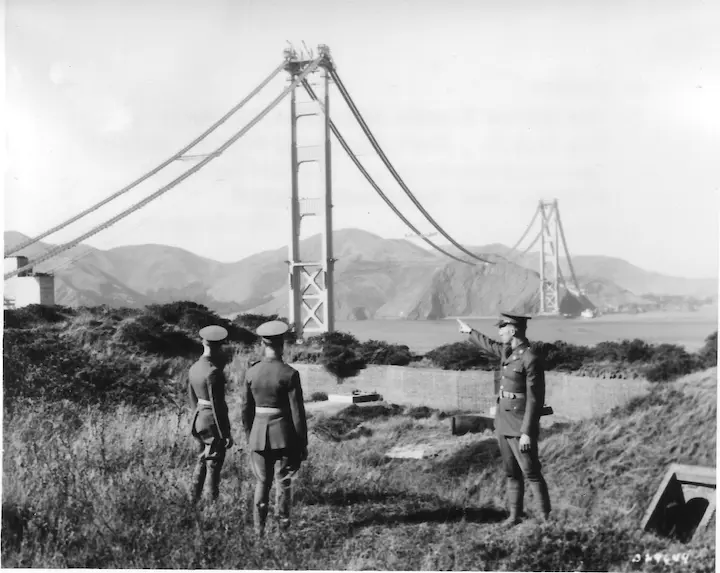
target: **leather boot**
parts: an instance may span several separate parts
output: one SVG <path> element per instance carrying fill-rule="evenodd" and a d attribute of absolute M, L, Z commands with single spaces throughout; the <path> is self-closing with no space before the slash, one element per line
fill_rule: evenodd
<path fill-rule="evenodd" d="M 269 506 L 265 503 L 260 503 L 256 504 L 255 503 L 253 516 L 254 520 L 254 529 L 256 534 L 261 537 L 264 535 L 266 522 Z"/>
<path fill-rule="evenodd" d="M 503 527 L 512 527 L 520 523 L 523 511 L 524 483 L 522 479 L 515 479 L 509 478 L 507 481 L 507 496 L 509 515 L 507 519 L 502 524 Z"/>
<path fill-rule="evenodd" d="M 205 485 L 205 493 L 209 496 L 212 501 L 215 501 L 219 496 L 220 472 L 223 464 L 217 460 L 210 460 L 206 462 L 207 466 Z"/>
<path fill-rule="evenodd" d="M 206 477 L 206 464 L 203 457 L 196 462 L 192 477 L 192 500 L 194 504 L 199 501 L 202 495 L 203 490 Z"/>
<path fill-rule="evenodd" d="M 547 521 L 551 509 L 551 505 L 547 485 L 543 477 L 541 476 L 539 481 L 530 482 L 530 484 L 535 503 L 537 515 L 537 519 L 541 521 Z"/>

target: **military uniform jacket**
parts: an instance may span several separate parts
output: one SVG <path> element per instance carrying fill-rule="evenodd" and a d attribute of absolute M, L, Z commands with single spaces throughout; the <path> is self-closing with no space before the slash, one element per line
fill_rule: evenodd
<path fill-rule="evenodd" d="M 302 390 L 299 373 L 280 359 L 274 358 L 265 358 L 252 366 L 246 371 L 242 419 L 250 450 L 257 451 L 284 449 L 290 449 L 298 452 L 307 445 L 307 424 Z M 256 407 L 280 409 L 278 413 L 257 413 Z"/>
<path fill-rule="evenodd" d="M 226 380 L 222 369 L 215 364 L 206 356 L 202 356 L 190 369 L 189 373 L 188 392 L 190 404 L 195 411 L 195 416 L 193 422 L 193 435 L 202 435 L 212 432 L 216 438 L 223 439 L 230 437 L 230 425 L 227 406 L 225 398 L 225 390 Z M 199 403 L 199 399 L 211 403 L 207 404 Z"/>
<path fill-rule="evenodd" d="M 545 377 L 542 359 L 529 347 L 529 343 L 525 341 L 514 349 L 473 330 L 470 335 L 470 340 L 485 352 L 499 358 L 501 362 L 500 394 L 497 399 L 495 422 L 496 432 L 501 435 L 514 436 L 525 434 L 536 440 L 538 436 L 540 415 L 545 399 Z M 513 399 L 501 397 L 503 391 L 525 395 Z"/>

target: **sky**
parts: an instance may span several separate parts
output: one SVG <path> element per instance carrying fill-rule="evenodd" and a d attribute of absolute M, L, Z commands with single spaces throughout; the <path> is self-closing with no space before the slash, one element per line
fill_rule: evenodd
<path fill-rule="evenodd" d="M 570 254 L 619 256 L 647 270 L 688 277 L 717 276 L 720 179 L 720 36 L 716 32 L 720 5 L 707 1 L 548 1 L 308 0 L 301 2 L 270 0 L 6 0 L 4 226 L 34 236 L 117 191 L 181 149 L 256 87 L 282 60 L 285 47 L 328 45 L 341 80 L 392 163 L 422 205 L 453 238 L 463 245 L 514 244 L 529 222 L 539 201 L 557 199 Z M 219 261 L 236 261 L 258 251 L 283 247 L 290 236 L 290 104 L 287 98 L 224 154 L 157 200 L 85 242 L 99 249 L 151 243 L 173 245 Z M 333 216 L 335 229 L 357 227 L 387 238 L 407 238 L 411 232 L 380 199 L 333 140 Z M 435 232 L 384 168 L 333 86 L 330 116 L 381 187 L 422 233 Z M 194 164 L 182 160 L 91 215 L 45 239 L 52 243 L 68 242 L 150 194 Z M 191 153 L 209 153 L 238 131 L 289 84 L 283 71 L 244 109 Z M 317 195 L 310 176 L 304 177 L 300 195 Z M 317 230 L 318 219 L 304 218 L 303 237 Z"/>

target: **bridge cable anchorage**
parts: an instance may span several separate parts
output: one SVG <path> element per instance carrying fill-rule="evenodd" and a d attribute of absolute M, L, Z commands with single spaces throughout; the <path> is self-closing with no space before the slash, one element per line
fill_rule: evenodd
<path fill-rule="evenodd" d="M 392 165 L 374 137 L 338 75 L 335 69 L 329 70 L 332 77 L 339 89 L 341 94 L 375 150 L 378 154 L 397 182 L 415 205 L 439 232 L 458 249 L 477 260 L 489 264 L 494 264 L 493 262 L 479 257 L 470 251 L 466 249 L 447 234 L 443 228 L 436 222 L 412 193 Z"/>
<path fill-rule="evenodd" d="M 5 281 L 62 252 L 69 249 L 90 237 L 107 228 L 151 202 L 176 186 L 219 156 L 244 135 L 271 111 L 294 89 L 311 73 L 317 68 L 323 57 L 319 57 L 309 63 L 303 71 L 267 106 L 239 131 L 207 157 L 187 171 L 160 189 L 114 217 L 99 225 L 74 240 L 52 249 L 43 255 L 31 261 L 26 265 L 4 275 Z"/>
<path fill-rule="evenodd" d="M 374 189 L 391 209 L 415 234 L 419 236 L 435 249 L 449 257 L 457 261 L 474 266 L 475 263 L 461 259 L 449 253 L 431 241 L 424 235 L 406 218 L 402 214 L 392 202 L 383 192 L 355 155 L 350 147 L 342 136 L 332 120 L 329 120 L 331 129 L 336 138 L 358 169 Z M 324 114 L 325 113 L 324 104 L 318 100 L 318 98 L 308 81 L 303 81 L 303 85 L 312 99 L 318 102 Z"/>
<path fill-rule="evenodd" d="M 283 62 L 251 92 L 240 102 L 231 109 L 221 118 L 208 129 L 188 145 L 159 165 L 122 189 L 112 194 L 98 203 L 86 209 L 78 214 L 33 238 L 12 247 L 5 251 L 5 257 L 17 252 L 26 247 L 31 245 L 56 232 L 85 216 L 93 212 L 113 200 L 121 196 L 177 160 L 188 159 L 194 157 L 183 157 L 185 153 L 197 145 L 228 120 L 269 83 L 283 69 L 287 62 Z"/>

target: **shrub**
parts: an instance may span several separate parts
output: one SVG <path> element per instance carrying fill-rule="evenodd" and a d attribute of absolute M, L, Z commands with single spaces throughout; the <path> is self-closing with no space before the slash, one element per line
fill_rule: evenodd
<path fill-rule="evenodd" d="M 698 356 L 699 363 L 702 368 L 709 368 L 717 366 L 718 351 L 717 346 L 718 331 L 716 331 L 705 339 L 705 343 L 702 349 L 699 351 Z"/>
<path fill-rule="evenodd" d="M 359 352 L 361 357 L 367 364 L 390 365 L 404 366 L 408 364 L 413 360 L 413 356 L 410 351 L 408 346 L 391 344 L 383 341 L 369 340 L 359 345 Z"/>
<path fill-rule="evenodd" d="M 657 381 L 669 381 L 681 376 L 692 372 L 699 368 L 699 360 L 690 354 L 683 348 L 679 346 L 670 344 L 662 344 L 656 347 L 651 364 L 645 369 L 644 374 L 647 380 L 654 382 Z"/>
<path fill-rule="evenodd" d="M 367 363 L 362 354 L 360 344 L 354 336 L 348 333 L 336 331 L 308 338 L 306 342 L 305 351 L 298 349 L 295 358 L 315 359 L 317 363 L 322 364 L 327 371 L 337 378 L 338 383 L 345 379 L 356 375 L 366 367 Z M 319 352 L 311 350 L 318 347 Z"/>
<path fill-rule="evenodd" d="M 287 323 L 287 319 L 276 314 L 267 315 L 247 313 L 239 315 L 233 319 L 233 323 L 254 333 L 258 327 L 263 323 L 276 320 L 280 320 Z"/>
<path fill-rule="evenodd" d="M 464 341 L 441 346 L 427 353 L 426 357 L 439 367 L 445 370 L 458 370 L 479 369 L 490 370 L 497 361 L 490 358 L 480 351 L 469 341 Z"/>
<path fill-rule="evenodd" d="M 33 304 L 17 309 L 4 309 L 4 328 L 31 328 L 43 324 L 58 323 L 67 320 L 76 314 L 75 310 L 67 307 L 55 306 L 46 306 L 37 304 Z"/>
<path fill-rule="evenodd" d="M 335 376 L 340 384 L 344 379 L 356 376 L 366 365 L 362 358 L 353 347 L 327 343 L 323 346 L 321 355 L 320 362 L 328 372 Z"/>
<path fill-rule="evenodd" d="M 143 314 L 136 317 L 125 319 L 119 325 L 113 336 L 114 342 L 134 348 L 141 352 L 151 353 L 166 356 L 186 356 L 198 352 L 198 343 L 189 338 L 184 332 L 171 328 L 166 328 L 166 324 L 154 314 Z"/>
<path fill-rule="evenodd" d="M 321 401 L 327 401 L 328 397 L 327 393 L 320 391 L 316 391 L 311 394 L 308 401 L 314 402 Z"/>
<path fill-rule="evenodd" d="M 4 398 L 6 407 L 11 407 L 19 399 L 39 399 L 51 402 L 67 400 L 83 405 L 95 404 L 112 405 L 123 403 L 136 405 L 143 408 L 158 406 L 175 395 L 176 389 L 170 381 L 172 364 L 163 360 L 141 360 L 127 352 L 116 352 L 108 353 L 80 346 L 54 332 L 37 330 L 6 330 L 4 341 Z"/>
<path fill-rule="evenodd" d="M 547 370 L 570 371 L 579 370 L 592 353 L 587 347 L 574 345 L 561 341 L 555 341 L 554 343 L 534 342 L 531 346 L 536 353 L 543 358 L 546 371 Z"/>
<path fill-rule="evenodd" d="M 190 301 L 182 301 L 159 305 L 151 305 L 146 308 L 145 314 L 168 324 L 175 325 L 179 328 L 188 332 L 192 338 L 196 338 L 199 330 L 210 325 L 218 325 L 224 327 L 228 332 L 228 341 L 244 344 L 254 344 L 257 340 L 256 335 L 244 328 L 230 321 L 219 316 L 213 311 L 201 304 Z"/>

